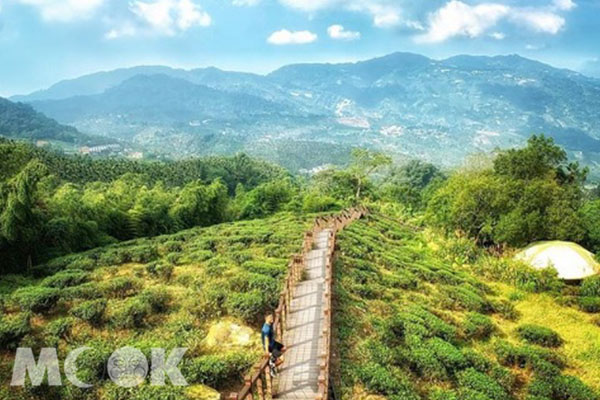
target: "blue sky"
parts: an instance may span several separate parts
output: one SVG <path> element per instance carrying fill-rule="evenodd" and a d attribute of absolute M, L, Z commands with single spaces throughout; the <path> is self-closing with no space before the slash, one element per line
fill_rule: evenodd
<path fill-rule="evenodd" d="M 62 79 L 76 77 L 87 73 L 127 66 L 156 64 L 187 68 L 214 66 L 226 69 L 266 73 L 282 65 L 298 62 L 336 62 L 361 60 L 397 51 L 415 52 L 435 58 L 443 58 L 458 54 L 518 54 L 558 66 L 576 69 L 600 56 L 600 0 L 337 0 L 0 0 L 0 96 L 25 93 L 48 86 Z"/>

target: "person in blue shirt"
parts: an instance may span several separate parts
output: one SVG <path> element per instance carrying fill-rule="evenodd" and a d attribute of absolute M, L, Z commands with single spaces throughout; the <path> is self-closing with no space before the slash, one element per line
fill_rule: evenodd
<path fill-rule="evenodd" d="M 275 339 L 275 330 L 273 326 L 273 314 L 268 314 L 265 318 L 265 322 L 261 331 L 261 337 L 263 348 L 269 358 L 269 365 L 271 370 L 271 374 L 274 375 L 277 373 L 277 368 L 283 361 L 281 358 L 286 349 L 284 345 L 276 340 Z"/>

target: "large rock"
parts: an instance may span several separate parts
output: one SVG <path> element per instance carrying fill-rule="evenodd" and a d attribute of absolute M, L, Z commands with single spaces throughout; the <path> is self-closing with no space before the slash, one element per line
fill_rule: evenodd
<path fill-rule="evenodd" d="M 226 346 L 227 348 L 238 347 L 251 347 L 256 345 L 258 341 L 258 332 L 246 326 L 241 325 L 231 320 L 223 320 L 216 323 L 211 326 L 207 335 L 203 343 L 208 347 L 213 347 Z"/>
<path fill-rule="evenodd" d="M 537 269 L 541 269 L 549 267 L 556 269 L 559 277 L 564 280 L 580 280 L 590 276 L 600 273 L 600 265 L 595 260 L 593 254 L 576 243 L 560 241 L 545 241 L 532 244 L 517 254 L 515 258 L 526 262 Z"/>

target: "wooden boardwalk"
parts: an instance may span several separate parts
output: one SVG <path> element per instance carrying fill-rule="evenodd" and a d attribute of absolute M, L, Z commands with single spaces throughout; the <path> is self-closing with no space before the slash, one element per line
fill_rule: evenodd
<path fill-rule="evenodd" d="M 315 399 L 318 393 L 319 363 L 319 356 L 323 350 L 323 343 L 322 334 L 325 321 L 323 317 L 323 296 L 325 287 L 326 260 L 328 241 L 331 230 L 327 229 L 318 233 L 312 250 L 307 254 L 306 261 L 305 279 L 297 284 L 291 304 L 290 311 L 283 340 L 288 349 L 284 357 L 284 363 L 279 369 L 279 375 L 275 382 L 277 386 L 277 399 L 295 400 L 304 399 Z"/>

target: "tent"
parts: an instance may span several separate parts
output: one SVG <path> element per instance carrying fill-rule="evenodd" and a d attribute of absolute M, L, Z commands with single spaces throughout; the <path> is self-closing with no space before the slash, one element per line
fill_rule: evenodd
<path fill-rule="evenodd" d="M 540 269 L 548 267 L 552 267 L 557 270 L 559 278 L 566 280 L 580 280 L 590 276 L 595 275 L 600 272 L 600 264 L 594 259 L 594 255 L 590 252 L 576 243 L 560 241 L 546 241 L 534 243 L 518 253 L 515 258 L 526 262 L 535 268 Z"/>

